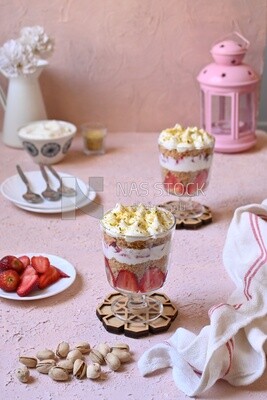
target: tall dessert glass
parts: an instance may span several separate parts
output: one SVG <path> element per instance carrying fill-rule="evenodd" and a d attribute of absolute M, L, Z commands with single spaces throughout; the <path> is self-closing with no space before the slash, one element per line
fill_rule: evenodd
<path fill-rule="evenodd" d="M 118 318 L 125 321 L 131 321 L 134 314 L 134 321 L 145 323 L 155 320 L 160 316 L 163 310 L 163 304 L 155 297 L 150 296 L 164 285 L 168 271 L 171 243 L 175 225 L 175 219 L 169 211 L 153 206 L 123 206 L 119 204 L 105 214 L 101 222 L 102 242 L 107 280 L 112 287 L 121 294 L 113 303 L 111 307 L 113 314 Z"/>
<path fill-rule="evenodd" d="M 214 137 L 202 129 L 194 127 L 184 128 L 178 124 L 171 128 L 164 130 L 160 133 L 158 141 L 159 149 L 159 158 L 164 189 L 170 194 L 178 197 L 177 201 L 172 202 L 172 210 L 177 217 L 187 219 L 199 217 L 206 211 L 204 206 L 191 198 L 198 196 L 205 195 L 205 191 L 208 185 L 215 141 Z"/>

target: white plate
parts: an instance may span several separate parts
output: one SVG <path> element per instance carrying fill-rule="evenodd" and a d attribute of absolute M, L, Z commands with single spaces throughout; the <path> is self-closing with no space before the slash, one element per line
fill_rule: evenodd
<path fill-rule="evenodd" d="M 62 205 L 62 207 L 53 209 L 49 208 L 50 209 L 40 208 L 34 208 L 34 209 L 29 206 L 24 206 L 14 203 L 13 204 L 18 207 L 22 209 L 30 212 L 47 214 L 51 214 L 62 213 L 72 211 L 76 209 L 81 209 L 93 201 L 96 196 L 95 190 L 91 189 L 90 190 L 84 199 L 78 203 L 75 203 L 75 200 L 73 200 L 73 204 L 66 207 L 66 206 Z"/>
<path fill-rule="evenodd" d="M 67 274 L 70 278 L 62 278 L 57 282 L 46 288 L 42 290 L 36 290 L 31 293 L 27 296 L 23 297 L 18 296 L 16 292 L 6 292 L 0 289 L 0 297 L 7 299 L 24 301 L 29 300 L 37 300 L 42 299 L 53 296 L 57 294 L 62 292 L 72 285 L 75 280 L 76 276 L 76 271 L 73 265 L 66 260 L 60 257 L 53 255 L 42 253 L 43 254 L 37 253 L 23 253 L 30 257 L 42 255 L 49 258 L 51 264 L 57 267 Z M 17 257 L 21 255 L 20 253 Z"/>
<path fill-rule="evenodd" d="M 80 179 L 68 174 L 63 173 L 59 173 L 59 175 L 62 179 L 65 185 L 76 189 L 78 195 L 70 197 L 63 197 L 57 201 L 52 201 L 44 200 L 43 203 L 35 204 L 31 204 L 25 201 L 22 196 L 26 192 L 26 187 L 19 175 L 15 175 L 6 179 L 1 186 L 1 192 L 3 196 L 12 202 L 16 206 L 29 211 L 41 213 L 57 213 L 65 211 L 70 211 L 88 204 L 96 197 L 95 191 Z M 31 171 L 25 173 L 29 181 L 33 191 L 40 194 L 46 187 L 46 185 L 43 179 L 40 171 Z M 56 190 L 59 186 L 59 182 L 52 174 L 48 172 L 51 187 Z"/>

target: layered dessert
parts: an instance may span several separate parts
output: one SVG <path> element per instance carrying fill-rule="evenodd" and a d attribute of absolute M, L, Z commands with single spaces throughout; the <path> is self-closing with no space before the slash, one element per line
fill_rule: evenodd
<path fill-rule="evenodd" d="M 160 154 L 159 158 L 160 162 L 164 187 L 167 192 L 179 196 L 193 196 L 201 194 L 208 185 L 209 173 L 212 160 L 214 144 L 214 137 L 202 129 L 195 127 L 189 127 L 185 128 L 178 124 L 172 128 L 166 129 L 161 132 L 158 139 L 159 150 Z"/>
<path fill-rule="evenodd" d="M 137 206 L 124 206 L 118 203 L 114 208 L 106 213 L 101 222 L 102 231 L 103 237 L 102 241 L 106 272 L 108 280 L 111 286 L 117 290 L 124 293 L 149 293 L 161 288 L 166 279 L 172 234 L 175 227 L 175 220 L 173 216 L 169 211 L 153 206 L 135 205 Z"/>

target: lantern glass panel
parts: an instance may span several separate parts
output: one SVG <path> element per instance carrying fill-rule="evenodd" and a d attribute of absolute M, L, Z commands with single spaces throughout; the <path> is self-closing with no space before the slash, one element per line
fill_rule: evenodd
<path fill-rule="evenodd" d="M 201 106 L 202 104 L 201 109 L 201 125 L 204 130 L 206 130 L 206 123 L 205 112 L 206 108 L 205 99 L 205 93 L 202 89 L 201 92 Z"/>
<path fill-rule="evenodd" d="M 227 135 L 231 135 L 231 113 L 232 109 L 231 104 L 232 99 L 231 96 L 225 95 L 211 95 L 211 106 L 212 104 L 211 111 L 211 126 L 212 134 L 219 135 L 217 134 Z"/>
<path fill-rule="evenodd" d="M 252 131 L 253 127 L 253 107 L 254 103 L 252 93 L 240 93 L 239 100 L 239 126 L 238 128 L 239 136 L 243 136 Z"/>

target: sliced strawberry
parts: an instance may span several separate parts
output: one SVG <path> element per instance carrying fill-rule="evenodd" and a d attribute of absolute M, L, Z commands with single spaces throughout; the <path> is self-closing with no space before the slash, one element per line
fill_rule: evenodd
<path fill-rule="evenodd" d="M 21 277 L 20 283 L 17 289 L 17 294 L 22 297 L 26 296 L 36 288 L 37 288 L 38 282 L 39 279 L 37 274 L 28 273 L 24 274 L 24 272 Z"/>
<path fill-rule="evenodd" d="M 42 274 L 39 277 L 39 281 L 38 285 L 39 289 L 44 289 L 50 285 L 56 282 L 61 278 L 60 273 L 57 268 L 53 267 L 55 266 L 50 265 L 48 269 Z"/>
<path fill-rule="evenodd" d="M 15 270 L 16 272 L 21 273 L 24 269 L 23 263 L 15 256 L 11 255 L 7 255 L 0 260 L 0 270 L 11 269 Z"/>
<path fill-rule="evenodd" d="M 194 181 L 194 182 L 187 185 L 187 191 L 189 195 L 200 194 L 202 193 L 206 186 L 208 176 L 208 172 L 207 170 L 203 170 L 199 172 Z"/>
<path fill-rule="evenodd" d="M 144 293 L 150 292 L 159 289 L 164 283 L 166 277 L 164 273 L 159 269 L 156 267 L 149 267 L 151 268 L 147 269 L 140 281 L 139 286 L 141 292 Z"/>
<path fill-rule="evenodd" d="M 199 190 L 203 190 L 205 187 L 207 182 L 208 176 L 208 170 L 203 170 L 201 171 L 200 171 L 196 178 L 195 182 L 197 185 Z"/>
<path fill-rule="evenodd" d="M 40 255 L 41 256 L 33 256 L 31 259 L 31 265 L 34 267 L 37 272 L 42 274 L 46 272 L 48 269 L 50 265 L 50 262 L 48 258 Z"/>
<path fill-rule="evenodd" d="M 24 276 L 31 275 L 38 275 L 37 271 L 30 265 L 28 265 L 25 269 L 21 276 L 22 279 Z"/>
<path fill-rule="evenodd" d="M 59 273 L 61 278 L 68 278 L 71 277 L 60 269 L 54 266 L 53 267 L 57 269 Z"/>
<path fill-rule="evenodd" d="M 113 286 L 115 285 L 115 279 L 111 269 L 109 263 L 108 259 L 105 257 L 104 256 L 105 264 L 105 269 L 108 281 L 112 287 Z"/>
<path fill-rule="evenodd" d="M 195 194 L 197 191 L 198 187 L 196 182 L 194 181 L 195 182 L 191 182 L 186 185 L 186 194 L 190 196 L 196 195 Z"/>
<path fill-rule="evenodd" d="M 12 269 L 8 269 L 6 270 L 1 272 L 0 275 L 0 288 L 5 291 L 8 292 L 14 292 L 16 291 L 20 281 L 20 276 L 17 271 L 16 271 Z"/>
<path fill-rule="evenodd" d="M 137 278 L 133 272 L 126 270 L 121 270 L 118 275 L 115 282 L 115 286 L 118 290 L 119 289 L 131 292 L 137 292 L 139 291 Z"/>
<path fill-rule="evenodd" d="M 184 186 L 170 170 L 166 175 L 163 183 L 164 187 L 167 192 L 173 193 L 176 195 L 183 195 L 185 189 Z"/>
<path fill-rule="evenodd" d="M 24 256 L 20 256 L 18 257 L 19 259 L 22 263 L 24 267 L 24 270 L 29 264 L 30 266 L 30 258 L 26 255 L 22 255 Z"/>

